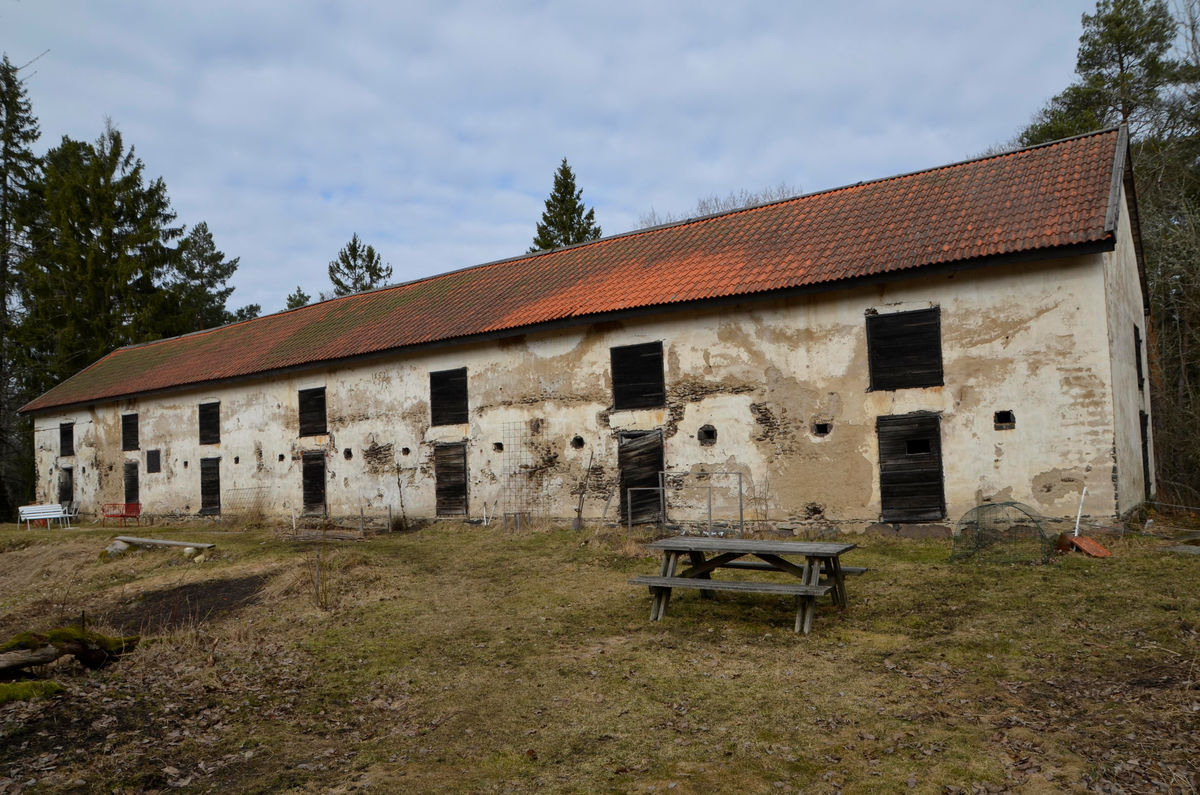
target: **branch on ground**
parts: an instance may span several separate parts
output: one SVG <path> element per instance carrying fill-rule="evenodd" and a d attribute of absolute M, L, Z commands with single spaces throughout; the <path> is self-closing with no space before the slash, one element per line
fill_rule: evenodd
<path fill-rule="evenodd" d="M 20 633 L 0 647 L 0 672 L 23 669 L 32 666 L 47 664 L 65 656 L 73 656 L 87 668 L 95 670 L 122 655 L 132 651 L 141 639 L 137 636 L 125 637 L 110 637 L 78 627 L 65 627 L 52 630 L 45 634 L 35 633 Z"/>

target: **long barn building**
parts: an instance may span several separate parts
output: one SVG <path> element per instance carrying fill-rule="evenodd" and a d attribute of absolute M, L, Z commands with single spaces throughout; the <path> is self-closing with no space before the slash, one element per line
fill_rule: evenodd
<path fill-rule="evenodd" d="M 1148 298 L 1127 132 L 1113 129 L 1036 147 L 500 261 L 180 337 L 118 349 L 21 409 L 34 417 L 39 500 L 78 501 L 85 514 L 107 503 L 140 503 L 145 514 L 215 516 L 250 495 L 269 514 L 379 515 L 389 506 L 411 518 L 525 511 L 572 517 L 582 492 L 584 517 L 655 519 L 664 507 L 670 520 L 691 521 L 744 517 L 868 526 L 877 523 L 945 526 L 982 501 L 1019 500 L 1051 516 L 1074 515 L 1086 485 L 1085 514 L 1111 519 L 1137 506 L 1155 490 L 1145 346 Z"/>

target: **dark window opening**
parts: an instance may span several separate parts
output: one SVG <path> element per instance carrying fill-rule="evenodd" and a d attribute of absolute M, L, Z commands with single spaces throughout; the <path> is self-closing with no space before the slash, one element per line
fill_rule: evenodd
<path fill-rule="evenodd" d="M 577 449 L 582 449 L 585 443 L 583 438 L 579 435 L 575 435 L 571 441 L 572 448 Z"/>
<path fill-rule="evenodd" d="M 73 468 L 69 467 L 65 467 L 60 470 L 59 478 L 58 503 L 65 505 L 69 505 L 74 499 L 73 476 Z"/>
<path fill-rule="evenodd" d="M 199 404 L 199 444 L 218 444 L 220 440 L 220 402 L 215 402 Z"/>
<path fill-rule="evenodd" d="M 882 520 L 886 522 L 910 522 L 937 521 L 945 518 L 944 486 L 940 442 L 940 416 L 927 412 L 918 412 L 906 415 L 877 417 L 877 431 L 879 446 L 880 487 Z"/>
<path fill-rule="evenodd" d="M 1139 411 L 1144 490 L 1144 500 L 1152 500 L 1151 460 L 1149 446 L 1149 414 L 1144 411 Z"/>
<path fill-rule="evenodd" d="M 1135 348 L 1135 356 L 1137 380 L 1139 390 L 1144 389 L 1143 353 L 1142 355 L 1143 346 L 1140 327 L 1135 324 L 1134 328 Z"/>
<path fill-rule="evenodd" d="M 127 414 L 122 416 L 122 451 L 135 451 L 139 449 L 138 418 L 138 414 Z"/>
<path fill-rule="evenodd" d="M 704 425 L 697 431 L 697 439 L 702 446 L 710 446 L 714 445 L 717 439 L 717 431 L 713 425 Z"/>
<path fill-rule="evenodd" d="M 464 424 L 468 422 L 467 368 L 461 368 L 453 370 L 430 372 L 431 410 L 431 423 L 434 426 Z"/>
<path fill-rule="evenodd" d="M 188 461 L 185 460 L 183 463 L 183 466 L 186 470 L 188 467 Z"/>
<path fill-rule="evenodd" d="M 931 440 L 927 439 L 910 439 L 906 441 L 906 455 L 921 455 L 931 453 Z"/>
<path fill-rule="evenodd" d="M 1010 430 L 1015 429 L 1016 421 L 1014 411 L 997 411 L 994 415 L 994 428 L 997 430 Z"/>
<path fill-rule="evenodd" d="M 867 338 L 870 375 L 870 390 L 875 391 L 940 386 L 944 383 L 943 378 L 940 333 L 940 308 L 880 315 L 868 315 L 867 320 Z"/>
<path fill-rule="evenodd" d="M 161 451 L 156 449 L 154 450 L 148 450 L 146 454 L 146 465 L 148 474 L 161 473 Z"/>
<path fill-rule="evenodd" d="M 401 451 L 403 456 L 407 456 L 411 453 L 410 448 L 406 447 L 403 447 Z"/>
<path fill-rule="evenodd" d="M 642 344 L 610 348 L 613 391 L 613 405 L 615 410 L 661 407 L 665 405 L 665 392 L 663 368 L 663 346 L 661 341 Z"/>
<path fill-rule="evenodd" d="M 323 435 L 327 433 L 326 409 L 326 400 L 325 387 L 299 390 L 298 394 L 299 406 L 299 421 L 300 429 L 299 433 L 300 437 Z"/>
<path fill-rule="evenodd" d="M 466 444 L 435 445 L 434 453 L 436 512 L 437 516 L 464 516 L 468 514 L 467 471 Z"/>
<path fill-rule="evenodd" d="M 278 460 L 279 462 L 283 462 L 285 460 L 285 456 L 283 454 L 279 454 L 278 456 Z"/>
<path fill-rule="evenodd" d="M 72 456 L 75 454 L 74 443 L 74 423 L 60 423 L 60 456 Z"/>
<path fill-rule="evenodd" d="M 826 436 L 830 434 L 832 426 L 831 423 L 814 423 L 812 427 L 812 433 L 817 436 Z"/>
<path fill-rule="evenodd" d="M 494 452 L 503 452 L 504 446 L 502 442 L 493 442 L 492 448 Z M 404 449 L 407 450 L 407 448 Z M 407 452 L 404 453 L 407 454 Z"/>
<path fill-rule="evenodd" d="M 234 460 L 234 464 L 236 465 L 240 463 L 240 457 L 235 455 Z"/>
<path fill-rule="evenodd" d="M 303 510 L 307 513 L 320 513 L 324 511 L 325 505 L 325 454 L 320 451 L 302 453 L 302 476 Z"/>
<path fill-rule="evenodd" d="M 345 460 L 351 460 L 353 456 L 352 448 L 345 448 L 343 452 L 343 456 Z"/>
<path fill-rule="evenodd" d="M 220 486 L 220 458 L 201 458 L 200 465 L 201 506 L 200 515 L 216 515 L 221 513 Z"/>
<path fill-rule="evenodd" d="M 662 495 L 660 490 L 659 474 L 664 470 L 663 440 L 661 430 L 643 433 L 628 433 L 620 435 L 618 441 L 618 463 L 620 483 L 620 513 L 622 521 L 629 521 L 631 515 L 634 523 L 658 522 L 662 517 Z"/>
<path fill-rule="evenodd" d="M 137 462 L 127 461 L 124 465 L 124 503 L 140 503 L 139 486 L 139 475 Z"/>

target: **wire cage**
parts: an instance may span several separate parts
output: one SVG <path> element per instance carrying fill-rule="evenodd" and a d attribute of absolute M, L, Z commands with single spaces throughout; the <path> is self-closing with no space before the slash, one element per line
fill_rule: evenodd
<path fill-rule="evenodd" d="M 1019 563 L 1049 563 L 1054 551 L 1056 541 L 1047 532 L 1048 521 L 1028 505 L 1015 502 L 981 504 L 965 513 L 959 521 L 955 531 L 951 560 L 998 564 Z"/>

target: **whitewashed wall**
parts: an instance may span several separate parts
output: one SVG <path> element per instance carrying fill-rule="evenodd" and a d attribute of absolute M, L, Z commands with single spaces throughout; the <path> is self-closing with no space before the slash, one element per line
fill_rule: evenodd
<path fill-rule="evenodd" d="M 508 422 L 546 421 L 540 434 L 531 438 L 545 468 L 552 515 L 570 517 L 590 454 L 595 456 L 584 516 L 598 516 L 617 479 L 617 431 L 663 428 L 666 466 L 672 471 L 735 470 L 746 473 L 747 517 L 766 510 L 772 519 L 812 516 L 864 526 L 880 518 L 876 416 L 922 410 L 941 412 L 948 522 L 985 499 L 1026 501 L 1048 515 L 1073 516 L 1085 483 L 1089 489 L 1086 513 L 1109 518 L 1119 510 L 1113 475 L 1140 479 L 1140 452 L 1115 425 L 1114 372 L 1123 396 L 1133 375 L 1110 341 L 1106 280 L 1121 312 L 1132 306 L 1129 252 L 986 269 L 714 310 L 675 313 L 382 358 L 364 363 L 136 399 L 35 418 L 40 497 L 54 500 L 59 466 L 75 465 L 76 494 L 86 512 L 122 499 L 122 461 L 138 460 L 145 512 L 195 514 L 200 508 L 199 459 L 220 455 L 222 490 L 268 485 L 268 510 L 286 516 L 301 503 L 301 454 L 309 449 L 327 450 L 327 496 L 332 514 L 382 513 L 403 501 L 408 516 L 434 515 L 433 443 L 467 441 L 471 516 L 502 499 L 503 454 L 493 450 Z M 941 307 L 945 387 L 869 393 L 865 312 Z M 612 412 L 609 347 L 653 340 L 664 343 L 668 407 L 657 410 Z M 429 428 L 429 371 L 468 367 L 470 424 Z M 327 387 L 329 436 L 298 437 L 297 390 L 315 386 Z M 221 445 L 199 446 L 197 406 L 212 399 L 221 401 Z M 140 414 L 141 451 L 120 452 L 120 414 Z M 696 489 L 676 494 L 673 516 L 703 515 L 704 491 Z M 58 458 L 58 423 L 76 421 L 76 456 Z M 736 516 L 736 489 L 716 490 L 717 515 Z M 992 414 L 1000 409 L 1016 412 L 1016 430 L 995 431 Z M 718 428 L 716 445 L 702 448 L 694 436 L 705 423 Z M 163 473 L 145 473 L 147 449 L 162 450 Z M 832 422 L 831 434 L 817 438 L 810 430 L 813 422 Z M 580 450 L 569 443 L 577 433 L 586 443 Z"/>

